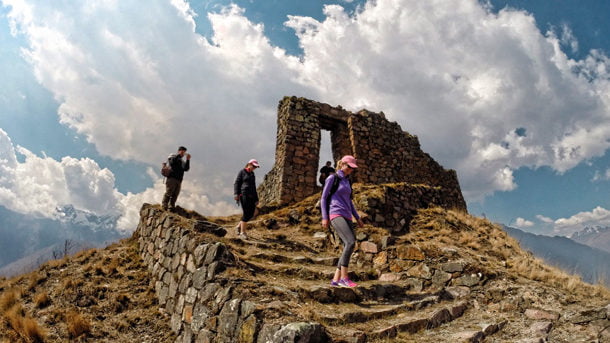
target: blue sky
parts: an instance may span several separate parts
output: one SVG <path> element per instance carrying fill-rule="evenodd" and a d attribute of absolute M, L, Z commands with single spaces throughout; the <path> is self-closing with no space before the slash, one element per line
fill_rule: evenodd
<path fill-rule="evenodd" d="M 55 207 L 70 203 L 79 208 L 102 214 L 113 213 L 124 217 L 120 224 L 128 230 L 142 201 L 158 202 L 164 188 L 157 171 L 159 162 L 179 145 L 186 145 L 193 155 L 193 169 L 186 180 L 181 203 L 207 214 L 225 214 L 237 210 L 230 200 L 233 175 L 252 156 L 262 162 L 259 180 L 273 165 L 276 104 L 284 95 L 303 96 L 354 110 L 380 111 L 420 138 L 422 148 L 447 168 L 456 169 L 471 213 L 536 233 L 568 235 L 586 225 L 610 225 L 610 152 L 610 96 L 608 60 L 610 50 L 609 3 L 589 0 L 585 5 L 568 1 L 414 1 L 295 1 L 290 0 L 189 1 L 160 1 L 149 4 L 85 1 L 79 3 L 3 0 L 0 14 L 0 161 L 0 205 L 26 215 L 53 217 Z"/>

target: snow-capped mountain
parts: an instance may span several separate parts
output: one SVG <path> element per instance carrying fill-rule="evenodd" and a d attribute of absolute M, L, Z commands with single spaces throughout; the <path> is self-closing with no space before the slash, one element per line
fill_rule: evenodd
<path fill-rule="evenodd" d="M 37 218 L 12 211 L 0 206 L 0 276 L 10 274 L 6 270 L 25 272 L 19 268 L 29 269 L 63 254 L 67 243 L 71 246 L 69 254 L 85 248 L 105 246 L 127 236 L 116 228 L 118 216 L 98 216 L 93 213 L 77 209 L 70 205 L 57 208 L 57 219 Z M 19 259 L 19 266 L 6 267 Z"/>
<path fill-rule="evenodd" d="M 575 241 L 604 251 L 610 252 L 610 227 L 594 226 L 596 227 L 586 227 L 582 230 L 571 235 L 570 238 Z"/>

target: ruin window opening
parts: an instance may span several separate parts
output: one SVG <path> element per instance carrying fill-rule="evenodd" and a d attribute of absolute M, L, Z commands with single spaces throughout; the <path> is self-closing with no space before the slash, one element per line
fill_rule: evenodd
<path fill-rule="evenodd" d="M 322 129 L 320 133 L 320 141 L 321 139 L 320 145 L 318 163 L 317 176 L 316 183 L 319 187 L 323 185 L 319 182 L 320 172 L 319 172 L 322 167 L 324 167 L 327 161 L 331 161 L 331 165 L 334 169 L 336 167 L 335 165 L 336 161 L 334 160 L 333 153 L 331 137 L 331 131 Z"/>

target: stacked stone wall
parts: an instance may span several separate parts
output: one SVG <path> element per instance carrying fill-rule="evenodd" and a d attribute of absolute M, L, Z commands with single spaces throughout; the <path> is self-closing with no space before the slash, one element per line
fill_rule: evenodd
<path fill-rule="evenodd" d="M 439 187 L 432 187 L 424 185 L 413 185 L 405 183 L 394 183 L 378 186 L 370 186 L 364 185 L 356 188 L 354 201 L 359 211 L 366 214 L 370 223 L 376 226 L 385 228 L 392 233 L 397 234 L 401 234 L 407 232 L 411 221 L 419 209 L 438 207 L 450 209 L 460 209 L 461 203 L 451 196 L 445 188 Z"/>
<path fill-rule="evenodd" d="M 232 297 L 232 288 L 230 283 L 219 274 L 227 267 L 234 264 L 235 258 L 223 243 L 202 240 L 202 236 L 195 233 L 202 231 L 212 231 L 220 229 L 215 224 L 182 218 L 145 203 L 140 212 L 141 219 L 136 232 L 139 242 L 141 255 L 151 274 L 160 308 L 171 318 L 171 327 L 178 337 L 177 342 L 253 342 L 258 320 L 255 313 L 255 304 L 249 301 Z"/>
<path fill-rule="evenodd" d="M 333 157 L 336 162 L 341 156 L 349 154 L 357 158 L 361 167 L 353 177 L 355 183 L 374 184 L 404 182 L 443 188 L 442 197 L 449 197 L 441 202 L 453 203 L 457 209 L 466 210 L 466 205 L 463 198 L 455 170 L 446 170 L 421 149 L 417 137 L 403 131 L 397 123 L 388 121 L 382 113 L 376 113 L 365 110 L 355 113 L 336 107 L 302 98 L 285 97 L 278 106 L 277 134 L 275 163 L 259 188 L 259 195 L 262 205 L 279 206 L 294 203 L 320 191 L 317 181 L 319 159 L 321 130 L 330 130 Z"/>

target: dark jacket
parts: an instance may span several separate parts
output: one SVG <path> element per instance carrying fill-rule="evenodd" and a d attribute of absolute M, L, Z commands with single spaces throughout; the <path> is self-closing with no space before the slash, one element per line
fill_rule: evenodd
<path fill-rule="evenodd" d="M 240 170 L 235 180 L 234 187 L 234 195 L 237 196 L 241 195 L 242 196 L 253 197 L 258 202 L 258 196 L 256 188 L 255 175 L 253 171 L 249 171 L 245 168 Z"/>
<path fill-rule="evenodd" d="M 181 181 L 183 180 L 184 173 L 190 169 L 190 160 L 186 160 L 186 163 L 183 159 L 179 154 L 173 154 L 168 157 L 169 166 L 170 165 L 172 170 L 168 178 L 173 178 L 177 179 Z"/>

